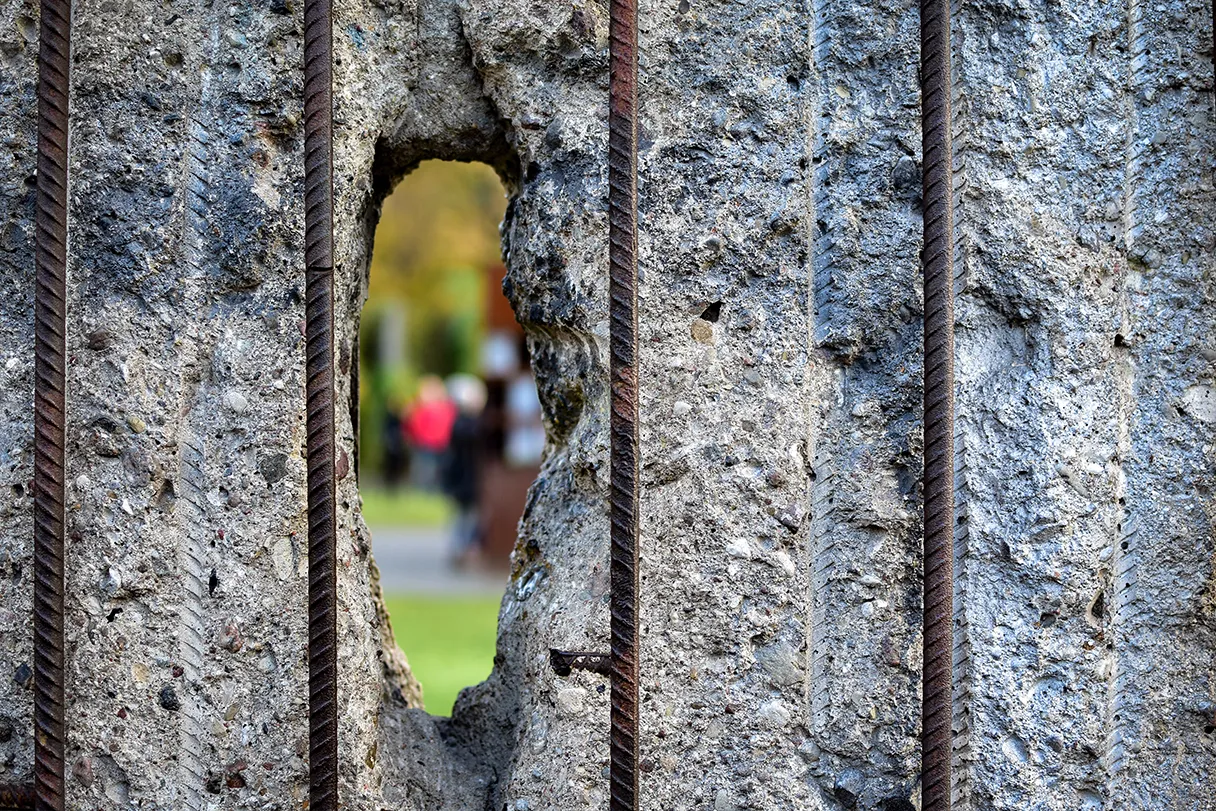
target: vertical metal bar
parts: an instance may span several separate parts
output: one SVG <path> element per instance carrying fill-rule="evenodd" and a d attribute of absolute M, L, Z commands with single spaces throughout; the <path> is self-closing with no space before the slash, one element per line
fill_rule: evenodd
<path fill-rule="evenodd" d="M 638 68 L 636 0 L 611 0 L 610 45 L 609 172 L 611 411 L 611 508 L 611 702 L 610 811 L 632 811 L 637 807 L 638 783 L 638 549 L 639 519 L 638 515 L 639 469 L 637 334 L 637 89 Z"/>
<path fill-rule="evenodd" d="M 64 706 L 64 539 L 66 292 L 69 94 L 71 0 L 42 0 L 41 6 L 38 95 L 38 147 L 35 225 L 36 229 L 34 481 L 34 661 L 35 792 L 38 811 L 64 811 Z"/>
<path fill-rule="evenodd" d="M 951 72 L 950 0 L 921 0 L 921 68 L 924 240 L 922 259 L 924 275 L 924 582 L 924 630 L 922 742 L 922 808 L 926 811 L 946 811 L 951 805 L 953 596 L 954 435 L 953 234 L 951 113 L 950 104 Z"/>
<path fill-rule="evenodd" d="M 334 316 L 333 303 L 332 56 L 332 0 L 306 0 L 305 13 L 305 194 L 307 466 L 309 571 L 310 811 L 337 811 L 337 730 L 335 455 L 333 347 Z"/>

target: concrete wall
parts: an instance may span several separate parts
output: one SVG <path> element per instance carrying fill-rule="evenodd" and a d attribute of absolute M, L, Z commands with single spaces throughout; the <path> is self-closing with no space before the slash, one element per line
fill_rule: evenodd
<path fill-rule="evenodd" d="M 919 804 L 920 207 L 916 5 L 909 2 L 681 2 L 641 3 L 642 760 L 644 809 L 906 809 Z M 1214 515 L 1213 98 L 1211 8 L 1196 1 L 1059 4 L 960 2 L 955 17 L 958 232 L 958 809 L 1207 808 L 1216 804 Z M 69 354 L 69 804 L 77 808 L 298 809 L 306 793 L 301 11 L 298 2 L 199 4 L 145 0 L 79 0 L 74 6 Z M 340 2 L 335 27 L 339 400 L 346 398 L 377 205 L 396 179 L 425 157 L 484 160 L 500 170 L 513 196 L 503 231 L 507 293 L 530 337 L 551 445 L 520 526 L 493 676 L 463 696 L 451 721 L 429 718 L 386 625 L 353 475 L 339 481 L 342 794 L 349 809 L 592 809 L 606 806 L 607 698 L 596 675 L 553 676 L 546 650 L 607 646 L 606 217 L 607 16 L 603 4 L 473 0 Z M 0 207 L 0 780 L 25 779 L 30 767 L 32 240 L 37 5 L 28 0 L 0 1 Z M 354 455 L 348 411 L 338 408 L 340 457 Z"/>

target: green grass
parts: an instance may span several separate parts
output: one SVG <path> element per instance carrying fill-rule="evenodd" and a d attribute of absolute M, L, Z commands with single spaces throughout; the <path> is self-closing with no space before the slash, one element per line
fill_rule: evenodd
<path fill-rule="evenodd" d="M 434 715 L 449 716 L 460 689 L 482 682 L 491 672 L 495 650 L 497 615 L 500 599 L 496 597 L 449 597 L 389 594 L 386 603 L 397 642 L 408 658 L 412 671 L 423 687 L 426 711 Z"/>
<path fill-rule="evenodd" d="M 452 518 L 453 510 L 450 500 L 439 494 L 410 489 L 399 489 L 392 492 L 364 487 L 361 492 L 363 504 L 362 513 L 367 524 L 373 527 L 437 527 L 446 526 Z"/>

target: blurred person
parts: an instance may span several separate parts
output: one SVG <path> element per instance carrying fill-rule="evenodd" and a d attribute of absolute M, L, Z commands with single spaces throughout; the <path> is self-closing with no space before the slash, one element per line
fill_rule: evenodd
<path fill-rule="evenodd" d="M 524 467 L 539 465 L 543 455 L 546 438 L 542 417 L 542 409 L 533 375 L 526 373 L 514 376 L 508 386 L 506 398 L 507 435 L 503 453 L 504 459 L 513 466 Z"/>
<path fill-rule="evenodd" d="M 456 503 L 457 515 L 453 528 L 452 547 L 452 562 L 457 567 L 469 566 L 477 561 L 481 553 L 481 530 L 478 509 L 480 493 L 480 472 L 479 467 L 482 451 L 481 415 L 486 402 L 486 388 L 481 380 L 471 375 L 452 375 L 447 382 L 448 395 L 457 408 L 457 415 L 452 427 L 448 451 L 445 457 L 443 481 L 444 491 Z"/>
<path fill-rule="evenodd" d="M 403 431 L 410 450 L 411 483 L 422 490 L 436 490 L 439 484 L 439 467 L 442 456 L 448 447 L 453 424 L 456 418 L 456 407 L 449 398 L 443 382 L 437 376 L 429 375 L 420 379 L 418 395 L 412 407 L 407 411 L 403 425 Z"/>
<path fill-rule="evenodd" d="M 382 474 L 384 485 L 391 491 L 396 489 L 405 470 L 406 462 L 406 453 L 401 416 L 402 407 L 399 399 L 394 396 L 387 403 L 383 415 L 381 427 L 382 455 Z"/>

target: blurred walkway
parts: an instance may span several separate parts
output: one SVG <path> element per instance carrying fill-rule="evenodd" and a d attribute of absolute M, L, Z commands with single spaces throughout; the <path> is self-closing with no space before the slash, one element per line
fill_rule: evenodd
<path fill-rule="evenodd" d="M 478 570 L 459 570 L 452 567 L 449 561 L 449 529 L 443 528 L 371 527 L 374 558 L 380 570 L 382 587 L 387 594 L 418 594 L 456 596 L 464 595 L 501 596 L 506 585 L 506 572 L 497 573 Z"/>

